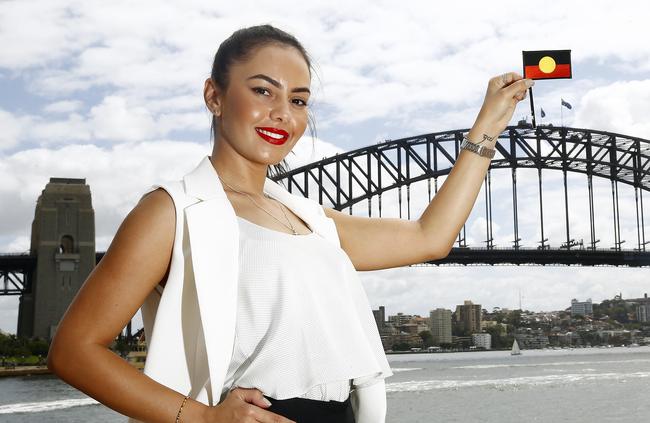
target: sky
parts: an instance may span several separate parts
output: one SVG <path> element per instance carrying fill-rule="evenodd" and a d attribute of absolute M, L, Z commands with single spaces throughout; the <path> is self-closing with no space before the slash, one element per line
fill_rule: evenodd
<path fill-rule="evenodd" d="M 542 6 L 518 1 L 470 2 L 315 1 L 311 2 L 120 1 L 20 0 L 0 3 L 0 252 L 27 252 L 36 199 L 51 176 L 85 178 L 91 189 L 95 215 L 97 251 L 105 251 L 121 222 L 147 187 L 156 182 L 179 179 L 211 151 L 210 120 L 202 98 L 202 87 L 219 43 L 240 27 L 269 23 L 295 35 L 306 47 L 316 65 L 312 88 L 317 137 L 303 136 L 287 159 L 292 168 L 339 153 L 389 139 L 471 127 L 480 109 L 489 78 L 509 71 L 522 72 L 521 50 L 572 49 L 573 80 L 538 81 L 534 88 L 535 104 L 547 113 L 542 123 L 609 131 L 650 140 L 650 29 L 647 24 L 650 6 L 643 1 L 548 1 Z M 429 310 L 442 307 L 451 309 L 469 299 L 485 308 L 519 308 L 542 311 L 566 309 L 573 298 L 598 302 L 622 292 L 624 298 L 639 297 L 650 290 L 645 269 L 599 267 L 480 266 L 399 268 L 358 273 L 372 308 L 384 305 L 389 316 L 399 312 L 428 316 Z M 537 186 L 534 174 L 522 170 L 518 178 L 522 245 L 530 247 L 538 245 Z M 508 172 L 493 173 L 495 244 L 509 247 L 513 238 L 511 191 Z M 562 240 L 564 228 L 563 199 L 560 174 L 545 172 L 545 234 L 556 247 Z M 578 238 L 589 238 L 585 178 L 570 174 L 571 228 Z M 597 232 L 604 248 L 612 244 L 610 181 L 599 180 L 595 187 Z M 621 232 L 627 248 L 635 247 L 636 237 L 633 191 L 621 186 Z M 485 236 L 482 192 L 467 223 L 469 245 L 481 246 Z M 0 297 L 0 330 L 16 333 L 18 297 Z M 411 218 L 417 218 L 429 201 L 424 185 L 415 185 L 411 192 Z M 396 193 L 385 194 L 382 216 L 398 217 Z M 511 124 L 530 114 L 528 100 L 517 105 Z M 561 109 L 560 98 L 574 107 Z M 363 216 L 365 205 L 352 212 Z"/>

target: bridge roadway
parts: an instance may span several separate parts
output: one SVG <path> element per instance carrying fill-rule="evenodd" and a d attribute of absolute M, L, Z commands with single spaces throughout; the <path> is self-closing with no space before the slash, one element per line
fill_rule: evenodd
<path fill-rule="evenodd" d="M 650 266 L 650 251 L 578 248 L 548 248 L 544 249 L 534 248 L 502 248 L 496 247 L 486 248 L 454 247 L 445 259 L 421 263 L 413 266 L 452 265 L 456 266 L 465 265 L 530 265 L 553 266 L 573 265 L 584 266 L 609 266 L 642 267 Z M 20 295 L 25 291 L 24 280 L 24 275 L 36 268 L 36 257 L 25 253 L 5 253 L 0 255 L 0 295 Z M 105 252 L 96 252 L 96 261 L 99 263 Z"/>

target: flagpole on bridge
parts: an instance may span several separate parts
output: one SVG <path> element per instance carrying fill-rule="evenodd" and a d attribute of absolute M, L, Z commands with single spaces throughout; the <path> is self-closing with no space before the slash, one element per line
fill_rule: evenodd
<path fill-rule="evenodd" d="M 536 122 L 534 104 L 532 87 L 529 87 L 530 103 L 532 119 L 532 127 L 535 128 L 536 128 Z"/>

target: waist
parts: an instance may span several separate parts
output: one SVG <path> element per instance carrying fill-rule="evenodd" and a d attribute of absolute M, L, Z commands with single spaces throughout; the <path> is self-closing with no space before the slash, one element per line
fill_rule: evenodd
<path fill-rule="evenodd" d="M 271 403 L 270 407 L 266 408 L 266 410 L 299 422 L 322 423 L 355 423 L 354 416 L 350 398 L 349 396 L 345 401 L 326 401 L 297 397 L 280 400 L 264 395 Z"/>

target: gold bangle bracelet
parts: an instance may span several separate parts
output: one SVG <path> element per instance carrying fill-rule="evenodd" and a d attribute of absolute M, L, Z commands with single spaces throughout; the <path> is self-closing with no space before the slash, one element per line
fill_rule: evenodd
<path fill-rule="evenodd" d="M 187 396 L 185 396 L 177 414 L 176 418 L 175 423 L 179 423 L 180 422 L 180 418 L 183 407 L 185 404 L 185 403 L 189 397 L 189 395 Z"/>

